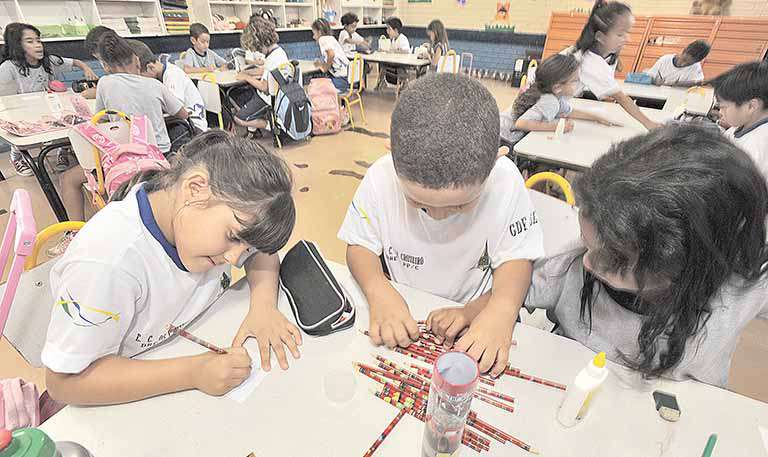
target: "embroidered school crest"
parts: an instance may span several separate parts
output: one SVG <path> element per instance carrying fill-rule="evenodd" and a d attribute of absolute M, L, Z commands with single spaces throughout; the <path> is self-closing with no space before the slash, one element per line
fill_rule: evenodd
<path fill-rule="evenodd" d="M 482 254 L 478 260 L 476 266 L 473 267 L 472 270 L 477 269 L 483 272 L 485 272 L 491 269 L 491 261 L 490 257 L 488 253 L 488 245 L 487 240 Z"/>
<path fill-rule="evenodd" d="M 55 306 L 60 306 L 62 309 L 72 321 L 74 325 L 84 327 L 97 327 L 112 320 L 119 321 L 120 317 L 119 313 L 114 313 L 97 308 L 82 305 L 75 300 L 68 292 L 68 298 L 60 297 Z"/>

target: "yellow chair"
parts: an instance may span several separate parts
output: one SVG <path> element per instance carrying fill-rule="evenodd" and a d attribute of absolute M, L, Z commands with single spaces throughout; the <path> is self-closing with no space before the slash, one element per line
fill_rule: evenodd
<path fill-rule="evenodd" d="M 354 120 L 351 109 L 353 105 L 359 105 L 363 124 L 367 123 L 365 117 L 362 96 L 364 82 L 363 75 L 364 69 L 363 60 L 360 54 L 356 53 L 348 68 L 348 80 L 350 87 L 348 91 L 338 96 L 343 102 L 347 110 L 352 128 L 355 128 Z"/>
<path fill-rule="evenodd" d="M 439 58 L 436 71 L 439 73 L 449 73 L 458 74 L 460 65 L 459 58 L 454 50 L 450 50 L 444 55 Z"/>
<path fill-rule="evenodd" d="M 552 172 L 541 172 L 532 176 L 526 180 L 525 185 L 529 189 L 541 182 L 550 182 L 557 185 L 565 195 L 566 201 L 570 205 L 575 205 L 575 199 L 571 185 L 564 177 Z"/>
<path fill-rule="evenodd" d="M 38 233 L 36 236 L 32 251 L 25 261 L 24 269 L 27 271 L 37 266 L 37 260 L 42 246 L 51 238 L 59 234 L 69 231 L 79 231 L 85 224 L 85 222 L 79 221 L 67 221 L 51 225 Z"/>
<path fill-rule="evenodd" d="M 520 84 L 520 89 L 523 90 L 527 89 L 528 80 L 532 78 L 535 82 L 535 70 L 537 69 L 538 63 L 534 58 L 530 62 L 525 75 L 522 76 Z"/>
<path fill-rule="evenodd" d="M 206 111 L 213 112 L 217 114 L 220 129 L 224 129 L 223 117 L 222 116 L 223 109 L 221 101 L 221 97 L 215 73 L 209 72 L 202 75 L 198 81 L 197 88 L 205 106 Z"/>

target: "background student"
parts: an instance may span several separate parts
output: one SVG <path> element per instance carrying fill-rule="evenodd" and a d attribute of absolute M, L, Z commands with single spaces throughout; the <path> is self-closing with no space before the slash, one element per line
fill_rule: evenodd
<path fill-rule="evenodd" d="M 227 70 L 227 61 L 210 48 L 210 33 L 205 25 L 198 23 L 190 24 L 190 40 L 193 46 L 187 50 L 181 61 L 184 69 L 188 73 L 202 73 L 214 71 L 218 69 L 222 71 Z"/>
<path fill-rule="evenodd" d="M 701 63 L 708 55 L 711 49 L 708 43 L 703 40 L 696 40 L 688 45 L 680 54 L 668 54 L 659 58 L 652 68 L 644 72 L 653 78 L 653 84 L 682 87 L 689 87 L 701 84 L 704 79 L 704 75 Z"/>
<path fill-rule="evenodd" d="M 318 42 L 322 59 L 315 62 L 315 66 L 327 74 L 333 83 L 334 87 L 340 92 L 344 92 L 349 89 L 348 72 L 349 60 L 339 42 L 333 37 L 330 25 L 326 20 L 321 18 L 314 21 L 312 25 L 313 38 Z"/>

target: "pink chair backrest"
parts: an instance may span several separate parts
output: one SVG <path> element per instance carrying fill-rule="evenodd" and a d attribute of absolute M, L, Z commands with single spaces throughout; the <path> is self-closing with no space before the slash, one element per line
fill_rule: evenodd
<path fill-rule="evenodd" d="M 4 274 L 12 244 L 14 249 L 14 257 L 0 304 L 0 335 L 2 335 L 23 269 L 26 257 L 32 253 L 37 231 L 32 209 L 30 197 L 26 190 L 16 189 L 13 195 L 9 213 L 9 218 L 0 249 L 0 277 Z"/>

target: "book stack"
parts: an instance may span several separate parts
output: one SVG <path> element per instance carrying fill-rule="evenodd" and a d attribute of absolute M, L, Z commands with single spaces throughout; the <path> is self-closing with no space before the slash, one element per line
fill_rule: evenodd
<path fill-rule="evenodd" d="M 186 0 L 161 0 L 162 13 L 168 33 L 173 34 L 184 34 L 189 33 L 190 20 Z"/>
<path fill-rule="evenodd" d="M 122 36 L 128 35 L 132 34 L 124 18 L 120 17 L 102 17 L 101 19 L 102 25 L 111 29 L 115 30 L 115 32 Z"/>

